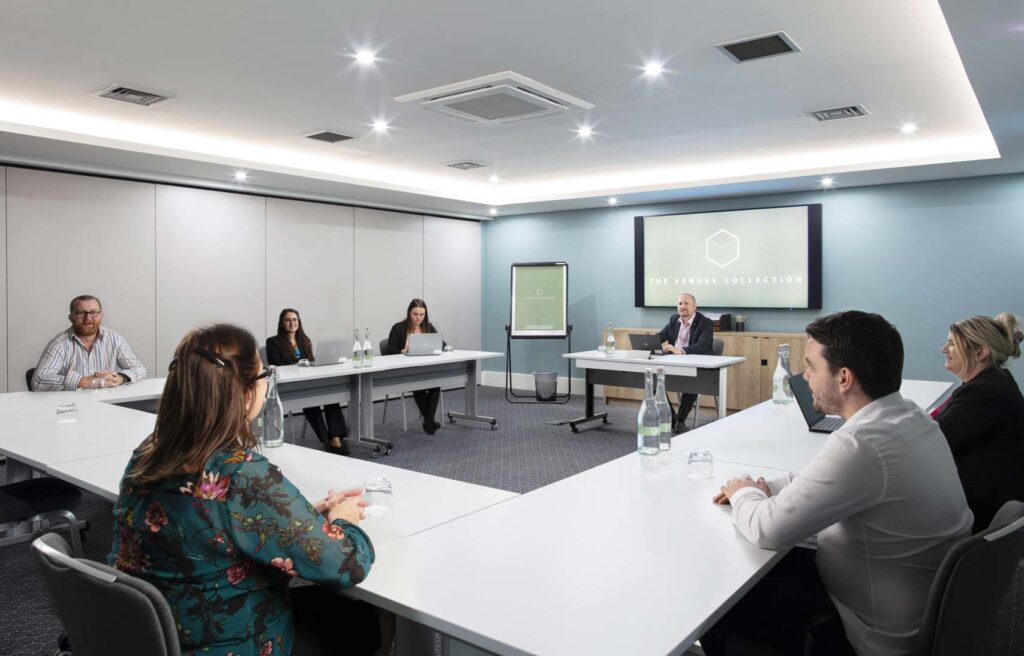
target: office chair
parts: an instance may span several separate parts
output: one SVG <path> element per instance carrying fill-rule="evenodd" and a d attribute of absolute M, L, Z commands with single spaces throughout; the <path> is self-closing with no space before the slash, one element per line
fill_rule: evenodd
<path fill-rule="evenodd" d="M 50 530 L 49 525 L 54 520 L 62 520 L 67 522 L 73 553 L 80 556 L 82 552 L 80 530 L 88 530 L 88 523 L 80 524 L 71 509 L 75 507 L 81 497 L 81 491 L 75 486 L 58 479 L 44 477 L 28 479 L 0 486 L 0 532 L 6 532 L 16 527 L 23 522 L 40 523 L 31 533 L 7 537 L 0 540 L 0 546 L 23 542 L 46 530 Z"/>
<path fill-rule="evenodd" d="M 724 341 L 719 339 L 713 339 L 713 355 L 720 356 L 724 353 Z M 697 427 L 697 422 L 700 411 L 700 396 L 698 393 L 694 407 L 693 429 Z M 716 415 L 717 415 L 719 407 L 719 402 L 718 395 L 714 395 Z"/>
<path fill-rule="evenodd" d="M 33 541 L 33 554 L 42 573 L 54 607 L 66 633 L 67 640 L 61 639 L 62 646 L 69 641 L 75 656 L 96 656 L 114 654 L 145 654 L 155 656 L 180 656 L 180 646 L 172 612 L 164 596 L 150 583 L 94 561 L 72 557 L 64 540 L 54 533 L 48 533 Z"/>
<path fill-rule="evenodd" d="M 987 529 L 962 539 L 953 545 L 942 561 L 933 581 L 914 652 L 914 656 L 974 656 L 984 653 L 988 630 L 1003 602 L 1006 591 L 1017 572 L 1024 550 L 1024 501 L 1008 501 L 1001 507 Z"/>
<path fill-rule="evenodd" d="M 34 367 L 27 370 L 25 374 L 26 386 L 29 391 L 33 391 L 32 386 L 32 379 L 34 375 L 36 368 Z"/>

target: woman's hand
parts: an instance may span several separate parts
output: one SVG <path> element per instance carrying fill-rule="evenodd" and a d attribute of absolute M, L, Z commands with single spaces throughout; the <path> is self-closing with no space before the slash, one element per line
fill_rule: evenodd
<path fill-rule="evenodd" d="M 327 496 L 314 504 L 314 509 L 318 512 L 326 516 L 330 508 L 349 497 L 357 496 L 361 496 L 362 492 L 360 487 L 341 491 L 329 490 Z"/>
<path fill-rule="evenodd" d="M 347 497 L 330 507 L 327 513 L 327 519 L 331 522 L 337 519 L 342 519 L 353 524 L 358 524 L 361 519 L 365 518 L 364 510 L 369 504 L 363 499 L 361 491 L 356 495 Z"/>

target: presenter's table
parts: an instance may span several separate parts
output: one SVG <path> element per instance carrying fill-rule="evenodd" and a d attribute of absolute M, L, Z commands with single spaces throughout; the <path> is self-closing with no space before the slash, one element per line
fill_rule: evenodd
<path fill-rule="evenodd" d="M 746 358 L 735 356 L 690 355 L 671 355 L 655 356 L 648 359 L 627 358 L 626 351 L 608 358 L 603 352 L 594 350 L 567 354 L 563 356 L 574 361 L 576 367 L 585 370 L 585 415 L 569 422 L 572 431 L 577 433 L 579 424 L 600 420 L 607 424 L 607 413 L 595 413 L 594 402 L 594 385 L 599 384 L 644 389 L 644 369 L 660 367 L 664 368 L 666 375 L 666 387 L 671 391 L 689 394 L 701 394 L 716 395 L 723 401 L 718 404 L 718 418 L 725 418 L 728 367 L 743 362 Z"/>

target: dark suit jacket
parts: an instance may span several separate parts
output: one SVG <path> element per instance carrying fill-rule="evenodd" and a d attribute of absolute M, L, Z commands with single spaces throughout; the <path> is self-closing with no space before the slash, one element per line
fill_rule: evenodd
<path fill-rule="evenodd" d="M 266 340 L 267 361 L 269 365 L 278 366 L 288 365 L 297 363 L 299 358 L 296 358 L 293 352 L 289 350 L 282 350 L 279 345 L 276 337 L 271 337 Z M 313 355 L 302 352 L 300 358 L 313 359 Z"/>
<path fill-rule="evenodd" d="M 689 343 L 684 349 L 685 353 L 696 355 L 700 354 L 707 355 L 713 354 L 713 336 L 714 322 L 699 312 L 696 312 L 690 330 Z M 674 345 L 680 329 L 680 317 L 677 312 L 671 316 L 667 325 L 659 332 L 659 336 L 663 343 L 667 341 L 670 345 Z"/>
<path fill-rule="evenodd" d="M 405 349 L 407 338 L 407 334 L 403 320 L 393 325 L 388 337 L 387 346 L 387 352 L 380 355 L 392 355 L 401 353 Z M 434 333 L 438 332 L 432 324 L 427 323 L 424 328 L 424 332 L 429 333 Z"/>
<path fill-rule="evenodd" d="M 1001 505 L 1007 500 L 1024 498 L 1024 397 L 1009 371 L 994 366 L 954 390 L 949 400 L 936 414 L 935 418 L 948 441 L 970 506 L 975 515 L 975 531 L 985 528 Z"/>

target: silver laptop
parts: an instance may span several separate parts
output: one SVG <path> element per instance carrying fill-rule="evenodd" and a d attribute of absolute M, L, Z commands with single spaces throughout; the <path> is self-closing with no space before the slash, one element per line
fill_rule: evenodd
<path fill-rule="evenodd" d="M 340 362 L 344 362 L 348 354 L 347 343 L 343 340 L 326 340 L 318 342 L 315 358 L 311 365 L 314 366 L 322 366 L 336 364 Z"/>
<path fill-rule="evenodd" d="M 411 356 L 421 356 L 440 355 L 443 351 L 443 336 L 439 333 L 417 333 L 408 335 L 408 348 L 404 355 Z"/>
<path fill-rule="evenodd" d="M 826 415 L 815 410 L 813 406 L 813 396 L 808 384 L 801 374 L 795 374 L 788 379 L 791 389 L 804 417 L 810 431 L 814 432 L 829 433 L 833 432 L 842 426 L 845 420 L 838 416 Z"/>

